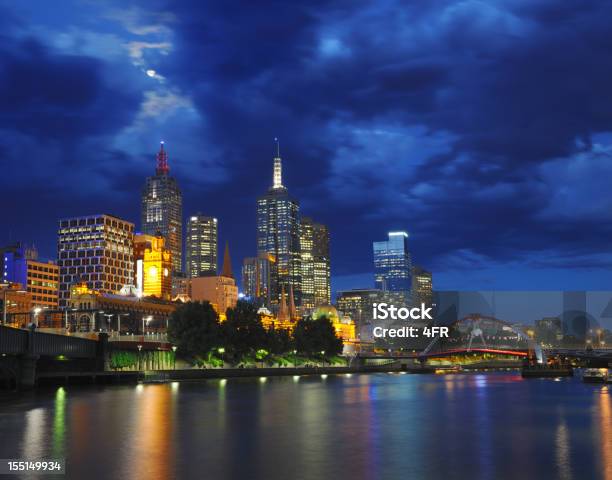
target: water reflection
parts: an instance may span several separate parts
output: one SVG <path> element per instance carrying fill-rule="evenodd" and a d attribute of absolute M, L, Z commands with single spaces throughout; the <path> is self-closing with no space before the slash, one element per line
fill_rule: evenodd
<path fill-rule="evenodd" d="M 604 386 L 598 396 L 598 404 L 600 433 L 600 437 L 598 440 L 601 446 L 601 450 L 603 477 L 606 480 L 612 480 L 612 409 L 611 405 L 612 401 L 609 386 Z"/>
<path fill-rule="evenodd" d="M 47 458 L 65 456 L 74 479 L 227 478 L 270 480 L 277 478 L 324 478 L 362 480 L 377 478 L 469 479 L 508 478 L 598 478 L 612 480 L 612 407 L 609 389 L 583 385 L 579 379 L 524 381 L 518 375 L 357 375 L 330 375 L 324 380 L 320 375 L 280 378 L 227 379 L 159 385 L 119 386 L 96 389 L 55 389 L 0 406 L 0 458 Z"/>
<path fill-rule="evenodd" d="M 47 446 L 45 441 L 46 419 L 46 410 L 42 408 L 36 408 L 27 412 L 25 416 L 25 429 L 22 443 L 21 458 L 29 460 L 36 460 L 44 457 L 47 450 Z M 2 434 L 0 438 L 5 438 Z M 4 457 L 8 459 L 13 457 Z"/>
<path fill-rule="evenodd" d="M 172 388 L 167 385 L 152 385 L 146 386 L 138 385 L 135 399 L 133 424 L 130 429 L 130 436 L 122 440 L 116 447 L 120 449 L 127 449 L 126 458 L 130 461 L 124 465 L 123 477 L 138 480 L 145 478 L 173 478 L 175 452 L 171 425 L 174 419 L 172 405 L 173 401 Z"/>
<path fill-rule="evenodd" d="M 53 434 L 53 458 L 60 459 L 64 458 L 65 454 L 66 415 L 66 392 L 63 387 L 59 387 L 56 392 L 55 396 L 54 409 Z"/>
<path fill-rule="evenodd" d="M 568 428 L 564 419 L 559 421 L 555 437 L 556 455 L 556 461 L 560 480 L 570 480 L 572 477 L 570 460 L 571 460 Z"/>

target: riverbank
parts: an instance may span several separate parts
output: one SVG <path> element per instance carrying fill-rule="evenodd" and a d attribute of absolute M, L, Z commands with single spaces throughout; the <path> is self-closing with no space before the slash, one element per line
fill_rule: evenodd
<path fill-rule="evenodd" d="M 98 383 L 103 384 L 144 382 L 148 383 L 226 378 L 270 377 L 279 376 L 308 375 L 335 374 L 392 372 L 403 372 L 401 365 L 391 364 L 378 366 L 342 367 L 329 366 L 309 367 L 289 367 L 239 368 L 181 369 L 146 371 L 116 371 L 94 372 L 43 372 L 38 377 L 38 385 L 61 384 L 75 384 Z"/>

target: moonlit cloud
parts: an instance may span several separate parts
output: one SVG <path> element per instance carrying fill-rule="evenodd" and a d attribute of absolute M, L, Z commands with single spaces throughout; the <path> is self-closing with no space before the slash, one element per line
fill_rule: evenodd
<path fill-rule="evenodd" d="M 371 242 L 392 229 L 408 229 L 414 261 L 431 269 L 446 289 L 470 282 L 507 287 L 532 278 L 577 289 L 589 278 L 606 286 L 612 281 L 608 259 L 612 197 L 607 181 L 612 150 L 612 126 L 610 2 L 598 1 L 467 1 L 403 2 L 396 0 L 340 2 L 163 1 L 133 2 L 80 2 L 68 0 L 48 10 L 15 1 L 1 13 L 0 72 L 0 156 L 9 166 L 0 186 L 10 198 L 34 198 L 50 212 L 39 226 L 37 209 L 22 201 L 2 213 L 18 238 L 36 242 L 49 257 L 54 253 L 54 217 L 105 210 L 138 221 L 141 181 L 154 167 L 157 142 L 166 138 L 172 170 L 184 189 L 186 212 L 201 211 L 220 218 L 221 241 L 230 240 L 235 262 L 254 253 L 254 199 L 269 187 L 274 136 L 281 137 L 285 184 L 301 202 L 302 212 L 331 225 L 334 277 L 371 278 Z"/>

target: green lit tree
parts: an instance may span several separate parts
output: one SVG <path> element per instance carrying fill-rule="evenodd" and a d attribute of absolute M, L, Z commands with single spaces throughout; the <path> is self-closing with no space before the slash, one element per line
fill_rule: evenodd
<path fill-rule="evenodd" d="M 323 350 L 326 356 L 331 356 L 340 354 L 343 349 L 342 339 L 338 337 L 331 321 L 325 317 L 320 317 L 316 320 L 302 319 L 298 321 L 293 334 L 296 349 L 301 354 L 310 356 L 320 354 Z"/>
<path fill-rule="evenodd" d="M 207 356 L 211 350 L 218 347 L 221 341 L 221 330 L 218 315 L 209 302 L 188 302 L 178 307 L 171 315 L 168 324 L 168 335 L 169 341 L 178 346 L 177 353 L 185 357 L 198 357 L 202 358 Z"/>

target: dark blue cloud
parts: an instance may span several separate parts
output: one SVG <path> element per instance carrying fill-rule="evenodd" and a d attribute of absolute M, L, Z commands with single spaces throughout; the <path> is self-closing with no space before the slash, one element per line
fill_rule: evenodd
<path fill-rule="evenodd" d="M 303 212 L 331 225 L 334 275 L 360 274 L 371 270 L 371 242 L 398 228 L 410 230 L 415 260 L 456 282 L 457 270 L 480 271 L 514 280 L 521 275 L 503 273 L 511 264 L 522 272 L 549 267 L 556 272 L 605 268 L 612 221 L 612 194 L 599 182 L 584 186 L 611 173 L 610 160 L 612 113 L 612 33 L 607 25 L 612 5 L 602 1 L 405 2 L 390 0 L 374 2 L 182 1 L 162 3 L 136 3 L 119 16 L 101 2 L 99 14 L 110 22 L 98 31 L 75 10 L 66 23 L 100 36 L 91 53 L 62 51 L 63 29 L 38 20 L 40 28 L 22 33 L 8 33 L 0 49 L 0 95 L 5 107 L 0 114 L 0 151 L 12 158 L 21 153 L 39 155 L 47 140 L 61 140 L 64 148 L 49 154 L 74 159 L 75 177 L 102 185 L 80 205 L 98 211 L 102 204 L 120 215 L 138 219 L 138 196 L 144 176 L 151 172 L 156 139 L 168 136 L 171 166 L 185 190 L 186 215 L 199 210 L 219 217 L 223 239 L 230 239 L 237 260 L 254 252 L 255 198 L 271 184 L 272 138 L 280 136 L 285 168 L 285 183 L 302 202 Z M 56 185 L 57 200 L 48 199 L 49 207 L 59 217 L 75 195 L 82 200 L 83 189 L 64 191 Z M 127 46 L 123 57 L 98 47 L 115 39 L 118 51 Z M 26 178 L 28 171 L 13 169 L 17 177 Z M 25 145 L 20 152 L 10 141 Z M 579 288 L 568 276 L 568 287 Z M 42 159 L 32 162 L 46 169 Z"/>

